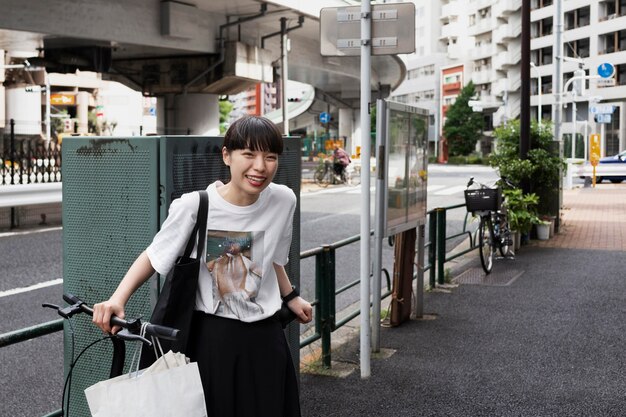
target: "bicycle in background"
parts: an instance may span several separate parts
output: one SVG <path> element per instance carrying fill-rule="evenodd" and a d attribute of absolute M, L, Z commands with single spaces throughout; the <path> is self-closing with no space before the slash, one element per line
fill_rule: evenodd
<path fill-rule="evenodd" d="M 314 173 L 314 183 L 324 188 L 325 188 L 332 184 L 334 185 L 343 184 L 355 186 L 360 184 L 360 167 L 353 167 L 352 163 L 339 172 L 338 174 L 332 158 L 328 158 L 323 160 L 317 167 Z"/>
<path fill-rule="evenodd" d="M 486 274 L 490 273 L 493 267 L 493 262 L 495 255 L 497 249 L 500 253 L 501 257 L 514 258 L 512 235 L 510 230 L 506 208 L 502 203 L 502 189 L 499 185 L 494 188 L 490 187 L 475 181 L 473 177 L 469 180 L 465 194 L 465 198 L 467 211 L 480 218 L 478 233 L 478 245 L 480 258 L 482 267 Z M 503 183 L 511 187 L 514 185 L 505 178 L 501 178 L 496 184 Z M 469 188 L 476 184 L 479 188 Z"/>

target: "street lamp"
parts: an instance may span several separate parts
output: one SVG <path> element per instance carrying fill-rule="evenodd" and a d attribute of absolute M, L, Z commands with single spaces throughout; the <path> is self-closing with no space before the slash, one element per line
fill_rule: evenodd
<path fill-rule="evenodd" d="M 542 120 L 542 82 L 541 75 L 539 72 L 537 67 L 534 62 L 531 61 L 530 64 L 531 68 L 535 69 L 537 75 L 538 83 L 538 113 L 537 117 L 538 121 L 538 124 L 541 128 Z"/>

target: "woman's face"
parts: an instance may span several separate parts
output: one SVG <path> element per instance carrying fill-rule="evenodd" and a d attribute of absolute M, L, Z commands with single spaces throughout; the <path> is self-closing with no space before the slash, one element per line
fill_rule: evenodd
<path fill-rule="evenodd" d="M 242 198 L 251 198 L 254 202 L 258 196 L 269 184 L 273 179 L 278 166 L 278 154 L 264 151 L 255 151 L 247 149 L 229 151 L 223 147 L 223 159 L 225 164 L 230 167 L 231 179 L 230 185 L 237 194 Z"/>

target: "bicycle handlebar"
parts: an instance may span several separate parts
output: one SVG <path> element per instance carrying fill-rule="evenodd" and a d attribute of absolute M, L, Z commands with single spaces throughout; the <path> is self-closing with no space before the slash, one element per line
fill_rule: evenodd
<path fill-rule="evenodd" d="M 59 314 L 65 318 L 68 318 L 77 313 L 81 312 L 93 316 L 93 309 L 86 304 L 80 299 L 74 295 L 70 294 L 63 294 L 63 298 L 70 306 L 63 309 L 59 309 Z M 145 331 L 145 335 L 168 340 L 176 340 L 178 336 L 179 330 L 174 328 L 148 323 L 144 323 Z M 132 333 L 137 334 L 141 333 L 142 324 L 140 319 L 125 320 L 113 315 L 109 323 L 114 326 L 119 326 L 128 330 Z"/>

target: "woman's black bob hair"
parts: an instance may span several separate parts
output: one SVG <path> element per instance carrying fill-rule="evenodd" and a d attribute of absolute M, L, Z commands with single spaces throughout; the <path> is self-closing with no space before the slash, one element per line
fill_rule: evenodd
<path fill-rule="evenodd" d="M 264 117 L 256 116 L 245 116 L 235 121 L 228 129 L 225 135 L 223 145 L 228 151 L 248 149 L 255 151 L 271 152 L 280 155 L 283 151 L 283 140 L 281 132 L 273 122 Z"/>

